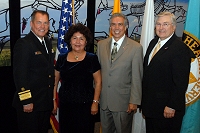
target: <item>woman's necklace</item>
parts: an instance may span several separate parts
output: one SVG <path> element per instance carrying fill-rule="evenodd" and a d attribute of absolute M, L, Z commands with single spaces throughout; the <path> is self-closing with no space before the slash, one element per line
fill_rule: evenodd
<path fill-rule="evenodd" d="M 72 53 L 74 54 L 74 58 L 77 62 L 79 60 L 79 56 L 80 58 L 83 54 L 84 53 L 79 53 L 79 55 L 78 55 L 73 52 Z"/>
<path fill-rule="evenodd" d="M 74 58 L 76 60 L 78 60 L 79 58 L 76 54 Z"/>

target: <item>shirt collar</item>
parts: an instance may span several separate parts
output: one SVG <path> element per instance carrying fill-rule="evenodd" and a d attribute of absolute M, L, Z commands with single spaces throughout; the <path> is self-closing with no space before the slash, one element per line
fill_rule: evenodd
<path fill-rule="evenodd" d="M 116 42 L 112 36 L 112 41 L 111 46 L 115 45 L 114 44 L 115 41 L 118 45 L 117 44 L 118 49 L 121 45 L 125 37 L 125 34 L 117 41 Z"/>
<path fill-rule="evenodd" d="M 159 47 L 161 47 L 172 37 L 174 33 L 172 35 L 167 38 L 163 40 L 159 40 L 161 39 L 159 37 L 158 43 L 160 41 L 161 46 Z"/>

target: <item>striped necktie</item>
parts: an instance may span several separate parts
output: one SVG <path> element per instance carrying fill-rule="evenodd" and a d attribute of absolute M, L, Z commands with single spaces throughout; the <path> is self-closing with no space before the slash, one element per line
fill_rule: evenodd
<path fill-rule="evenodd" d="M 113 48 L 112 47 L 111 58 L 111 62 L 114 60 L 115 56 L 117 53 L 117 43 L 115 41 Z"/>

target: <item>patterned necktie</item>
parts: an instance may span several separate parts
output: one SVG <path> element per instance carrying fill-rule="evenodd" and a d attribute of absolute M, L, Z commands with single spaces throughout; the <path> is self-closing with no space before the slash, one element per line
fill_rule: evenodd
<path fill-rule="evenodd" d="M 114 60 L 115 56 L 117 53 L 117 43 L 115 41 L 111 54 L 111 62 Z"/>
<path fill-rule="evenodd" d="M 161 41 L 159 41 L 152 54 L 151 59 L 152 61 L 152 59 L 157 52 L 159 51 L 161 43 L 159 42 Z"/>

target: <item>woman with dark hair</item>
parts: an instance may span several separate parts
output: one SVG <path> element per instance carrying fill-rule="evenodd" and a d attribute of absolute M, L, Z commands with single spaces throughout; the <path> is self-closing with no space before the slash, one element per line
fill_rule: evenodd
<path fill-rule="evenodd" d="M 85 26 L 79 23 L 75 25 L 72 25 L 68 30 L 64 38 L 68 45 L 68 52 L 65 54 L 59 55 L 55 67 L 55 83 L 54 92 L 56 92 L 58 88 L 58 83 L 61 78 L 61 86 L 59 89 L 59 133 L 94 133 L 94 115 L 96 115 L 98 111 L 99 98 L 101 90 L 101 79 L 100 66 L 98 58 L 95 54 L 87 52 L 88 47 L 92 42 L 92 38 L 90 30 Z M 54 109 L 56 108 L 54 104 Z"/>

